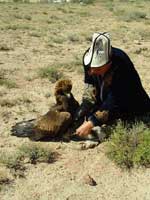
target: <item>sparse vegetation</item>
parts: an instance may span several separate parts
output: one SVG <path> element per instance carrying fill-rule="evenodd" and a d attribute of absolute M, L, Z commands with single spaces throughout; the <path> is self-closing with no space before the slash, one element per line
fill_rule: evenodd
<path fill-rule="evenodd" d="M 9 51 L 14 49 L 6 44 L 0 44 L 0 51 Z"/>
<path fill-rule="evenodd" d="M 120 166 L 129 168 L 142 165 L 146 167 L 150 167 L 150 130 L 144 123 L 140 122 L 135 124 L 130 127 L 127 126 L 120 122 L 119 122 L 113 131 L 112 136 L 108 144 L 108 156 L 113 160 Z"/>
<path fill-rule="evenodd" d="M 41 37 L 41 33 L 37 32 L 32 32 L 28 34 L 31 36 L 34 37 Z"/>
<path fill-rule="evenodd" d="M 146 19 L 148 14 L 148 10 L 141 10 L 141 5 L 143 8 L 144 1 L 132 1 L 128 0 L 128 1 L 124 1 L 120 0 L 119 2 L 117 1 L 107 1 L 104 3 L 107 8 L 116 15 L 119 19 L 127 22 L 136 21 L 140 21 Z M 136 5 L 136 9 L 134 9 L 135 7 L 135 3 Z M 143 4 L 140 3 L 142 2 Z M 128 2 L 128 4 L 126 3 Z"/>
<path fill-rule="evenodd" d="M 141 11 L 136 11 L 130 10 L 132 11 L 125 12 L 123 13 L 125 14 L 121 14 L 120 18 L 127 22 L 136 21 L 143 19 L 147 18 L 146 17 L 146 13 Z M 122 11 L 120 12 L 122 13 Z"/>
<path fill-rule="evenodd" d="M 10 200 L 15 199 L 21 200 L 36 199 L 85 199 L 122 199 L 122 189 L 124 195 L 129 199 L 148 199 L 149 195 L 148 184 L 149 176 L 148 161 L 149 157 L 148 153 L 149 129 L 144 125 L 137 124 L 131 127 L 121 125 L 120 132 L 117 127 L 113 131 L 113 135 L 109 142 L 111 150 L 110 155 L 113 161 L 106 159 L 104 154 L 106 141 L 94 149 L 82 152 L 74 150 L 80 144 L 77 142 L 64 143 L 47 141 L 35 143 L 33 141 L 28 144 L 24 145 L 24 143 L 29 142 L 27 138 L 15 137 L 10 135 L 11 126 L 17 122 L 34 118 L 46 112 L 52 104 L 54 99 L 53 92 L 54 82 L 63 76 L 71 79 L 73 84 L 73 92 L 75 97 L 80 102 L 83 89 L 83 76 L 82 57 L 84 52 L 91 45 L 92 33 L 102 31 L 109 31 L 112 39 L 112 45 L 122 49 L 129 55 L 141 77 L 142 83 L 148 94 L 150 90 L 149 77 L 149 65 L 150 51 L 149 47 L 150 31 L 150 14 L 149 10 L 150 4 L 149 0 L 83 0 L 75 0 L 74 3 L 37 3 L 29 3 L 29 0 L 23 1 L 19 0 L 15 3 L 0 3 L 0 30 L 1 34 L 0 53 L 0 120 L 1 124 L 0 129 L 0 151 L 5 162 L 0 161 L 0 188 L 4 188 L 0 193 L 0 199 Z M 93 191 L 81 184 L 79 190 L 79 182 L 80 176 L 87 171 L 92 173 L 98 184 Z M 121 166 L 133 167 L 136 166 L 145 166 L 138 169 L 133 169 L 130 177 L 126 169 L 125 173 L 113 164 L 114 160 Z M 47 163 L 57 159 L 50 148 L 55 149 L 59 149 L 62 155 L 62 159 L 51 165 Z M 80 193 L 86 189 L 85 193 L 81 195 Z M 103 192 L 106 187 L 110 189 Z M 12 148 L 17 148 L 11 153 Z M 149 117 L 145 123 L 149 123 Z M 130 191 L 126 188 L 130 185 Z M 12 188 L 10 183 L 14 183 Z M 2 171 L 2 167 L 6 168 Z M 116 187 L 112 186 L 116 183 Z M 120 188 L 120 184 L 124 186 Z"/>
<path fill-rule="evenodd" d="M 88 4 L 92 4 L 96 1 L 94 0 L 72 0 L 73 3 L 79 3 Z"/>
<path fill-rule="evenodd" d="M 7 167 L 8 168 L 15 171 L 24 169 L 23 164 L 21 161 L 21 157 L 19 153 L 17 152 L 12 152 L 8 153 L 4 152 L 1 152 L 0 155 L 0 163 Z"/>
<path fill-rule="evenodd" d="M 1 167 L 0 170 L 0 192 L 2 190 L 4 186 L 9 184 L 12 183 L 13 180 L 7 169 L 5 167 Z"/>
<path fill-rule="evenodd" d="M 7 87 L 8 89 L 17 88 L 17 86 L 16 82 L 12 81 L 13 80 L 4 79 L 0 79 L 0 85 L 3 85 Z"/>
<path fill-rule="evenodd" d="M 53 83 L 57 81 L 59 79 L 63 77 L 63 73 L 56 68 L 54 67 L 48 66 L 44 68 L 42 68 L 38 71 L 39 77 L 43 78 L 47 78 Z"/>
<path fill-rule="evenodd" d="M 79 36 L 75 34 L 70 34 L 68 37 L 69 41 L 74 42 L 79 42 L 80 40 Z"/>
<path fill-rule="evenodd" d="M 32 164 L 36 164 L 38 162 L 43 162 L 50 163 L 55 162 L 58 157 L 59 154 L 46 147 L 43 147 L 39 145 L 32 143 L 34 144 L 30 144 L 22 145 L 19 149 L 20 153 L 24 158 L 28 158 L 30 163 Z"/>
<path fill-rule="evenodd" d="M 4 98 L 0 100 L 0 103 L 1 107 L 6 107 L 10 108 L 16 105 L 17 104 L 17 100 L 12 100 L 11 98 L 11 100 Z"/>
<path fill-rule="evenodd" d="M 25 145 L 21 145 L 16 151 L 10 152 L 1 152 L 0 155 L 0 165 L 9 169 L 10 169 L 11 175 L 16 178 L 16 177 L 20 178 L 24 178 L 25 176 L 25 172 L 27 167 L 24 165 L 27 163 L 33 164 L 37 164 L 37 162 L 53 163 L 54 162 L 58 159 L 59 154 L 58 153 L 51 150 L 50 148 L 42 147 L 40 145 L 34 144 L 23 144 Z M 9 179 L 7 175 L 7 174 L 0 170 L 0 185 L 2 181 L 4 183 L 9 183 L 10 180 Z"/>

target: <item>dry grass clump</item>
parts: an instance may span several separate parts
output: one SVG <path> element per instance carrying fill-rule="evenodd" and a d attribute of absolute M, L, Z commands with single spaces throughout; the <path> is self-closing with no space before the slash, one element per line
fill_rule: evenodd
<path fill-rule="evenodd" d="M 0 154 L 0 164 L 2 164 L 7 167 L 7 168 L 16 170 L 23 169 L 24 169 L 24 164 L 27 163 L 35 164 L 38 162 L 42 162 L 51 163 L 56 161 L 59 155 L 58 153 L 53 151 L 49 148 L 38 144 L 31 143 L 29 144 L 24 144 L 19 147 L 16 151 L 10 152 L 3 152 L 3 150 Z"/>
<path fill-rule="evenodd" d="M 14 169 L 16 170 L 20 168 L 21 168 L 21 164 L 20 159 L 21 159 L 20 154 L 17 153 L 19 152 L 8 152 L 10 153 L 6 152 L 8 153 L 4 152 L 1 152 L 0 155 L 0 163 L 4 165 L 5 166 L 10 169 Z"/>
<path fill-rule="evenodd" d="M 11 78 L 6 77 L 8 76 L 8 74 L 12 73 L 10 69 L 10 71 L 2 69 L 1 68 L 0 75 L 0 86 L 4 86 L 8 88 L 8 89 L 17 88 L 18 87 L 15 81 L 10 79 Z"/>
<path fill-rule="evenodd" d="M 10 170 L 11 175 L 15 178 L 17 177 L 20 178 L 24 178 L 25 176 L 25 172 L 28 166 L 27 163 L 32 164 L 36 164 L 40 162 L 48 163 L 52 163 L 56 161 L 57 160 L 59 155 L 58 153 L 53 151 L 49 148 L 38 145 L 40 144 L 35 144 L 31 143 L 29 144 L 24 144 L 19 147 L 16 151 L 9 152 L 5 152 L 1 151 L 0 156 L 0 165 Z M 1 172 L 0 174 L 0 183 L 3 179 L 3 176 L 1 179 Z M 7 176 L 4 177 L 6 177 L 5 179 L 7 180 Z"/>
<path fill-rule="evenodd" d="M 58 157 L 59 154 L 55 152 L 54 152 L 49 148 L 32 143 L 33 144 L 26 144 L 22 145 L 19 149 L 19 151 L 21 155 L 24 159 L 28 159 L 31 164 L 36 164 L 38 162 L 42 162 L 51 163 L 56 161 Z"/>
<path fill-rule="evenodd" d="M 15 50 L 7 44 L 3 43 L 1 43 L 0 46 L 0 51 L 6 51 Z"/>
<path fill-rule="evenodd" d="M 146 15 L 148 15 L 144 12 L 142 11 L 138 11 L 134 10 L 136 11 L 130 10 L 132 11 L 126 11 L 122 14 L 121 14 L 120 18 L 125 21 L 128 22 L 134 21 L 138 21 L 144 19 L 146 19 Z"/>
<path fill-rule="evenodd" d="M 80 39 L 79 35 L 75 34 L 71 34 L 68 36 L 68 40 L 74 43 L 77 42 L 81 41 L 80 40 Z"/>
<path fill-rule="evenodd" d="M 96 1 L 94 0 L 73 0 L 70 2 L 77 3 L 88 4 L 92 4 Z"/>
<path fill-rule="evenodd" d="M 26 176 L 24 174 L 26 168 L 25 167 L 23 164 L 21 157 L 22 156 L 18 153 L 20 152 L 8 152 L 10 153 L 6 152 L 8 153 L 5 152 L 1 152 L 0 155 L 0 164 L 9 169 L 11 173 L 12 176 L 16 178 L 17 177 L 22 177 Z"/>
<path fill-rule="evenodd" d="M 0 106 L 4 107 L 8 107 L 11 108 L 11 107 L 23 104 L 27 105 L 28 104 L 32 103 L 32 102 L 28 97 L 23 95 L 22 97 L 17 97 L 7 98 L 9 97 L 5 98 L 7 97 L 2 97 L 0 100 Z"/>
<path fill-rule="evenodd" d="M 12 80 L 7 78 L 6 75 L 7 71 L 6 73 L 5 70 L 1 70 L 0 73 L 0 86 L 4 86 L 8 88 L 9 89 L 16 88 L 17 86 L 16 82 Z"/>
<path fill-rule="evenodd" d="M 8 169 L 4 167 L 0 167 L 0 192 L 2 190 L 4 186 L 12 183 L 13 179 L 9 172 L 8 173 Z"/>
<path fill-rule="evenodd" d="M 0 78 L 0 85 L 5 86 L 9 89 L 16 88 L 18 87 L 15 81 L 7 79 L 8 78 Z"/>
<path fill-rule="evenodd" d="M 2 98 L 1 100 L 0 98 L 0 105 L 3 107 L 9 107 L 10 108 L 16 105 L 17 105 L 17 100 L 15 99 L 12 100 L 11 98 L 11 100 L 6 98 Z"/>
<path fill-rule="evenodd" d="M 133 126 L 126 125 L 121 122 L 120 121 L 114 129 L 113 129 L 111 138 L 108 144 L 108 150 L 107 155 L 113 160 L 120 166 L 129 168 L 137 166 L 141 166 L 150 167 L 150 128 L 147 127 L 143 122 L 139 122 L 132 125 Z"/>
<path fill-rule="evenodd" d="M 48 78 L 50 82 L 51 81 L 53 83 L 60 79 L 61 78 L 65 77 L 64 76 L 63 72 L 62 72 L 56 67 L 50 66 L 46 66 L 48 67 L 41 68 L 39 69 L 38 74 L 40 78 Z"/>
<path fill-rule="evenodd" d="M 51 81 L 52 78 L 52 83 L 54 78 L 54 81 L 59 80 L 57 79 L 64 78 L 65 76 L 65 72 L 73 71 L 78 73 L 80 73 L 78 74 L 83 73 L 82 60 L 83 59 L 78 56 L 79 55 L 74 55 L 74 60 L 72 60 L 65 62 L 58 62 L 57 64 L 57 62 L 48 66 L 49 67 L 41 68 L 39 71 L 39 76 L 42 78 L 47 78 Z"/>
<path fill-rule="evenodd" d="M 137 21 L 146 20 L 147 18 L 148 13 L 149 13 L 147 9 L 141 10 L 141 6 L 143 8 L 146 2 L 145 0 L 141 1 L 129 1 L 131 0 L 125 1 L 122 0 L 118 1 L 109 1 L 111 0 L 104 2 L 104 4 L 107 8 L 108 9 L 112 12 L 121 20 L 128 22 Z"/>

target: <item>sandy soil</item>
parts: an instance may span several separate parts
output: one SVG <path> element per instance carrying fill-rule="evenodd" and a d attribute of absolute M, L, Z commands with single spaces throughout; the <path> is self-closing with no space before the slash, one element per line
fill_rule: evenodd
<path fill-rule="evenodd" d="M 148 93 L 150 90 L 149 78 L 150 46 L 149 36 L 143 39 L 140 33 L 149 30 L 150 26 L 147 19 L 143 19 L 143 21 L 135 21 L 129 22 L 121 21 L 101 3 L 84 7 L 75 5 L 56 8 L 55 6 L 42 5 L 14 4 L 0 4 L 0 17 L 1 21 L 0 32 L 1 36 L 0 53 L 0 69 L 8 80 L 13 80 L 17 84 L 17 88 L 8 89 L 5 85 L 0 85 L 0 150 L 9 152 L 17 148 L 22 144 L 32 142 L 27 138 L 18 138 L 11 136 L 11 127 L 17 122 L 27 119 L 33 118 L 45 113 L 54 101 L 53 94 L 54 84 L 47 79 L 43 79 L 37 75 L 38 69 L 49 65 L 63 63 L 70 63 L 78 56 L 82 62 L 82 55 L 89 43 L 85 38 L 92 35 L 94 31 L 110 31 L 112 34 L 113 46 L 117 46 L 125 50 L 131 57 L 141 78 L 143 86 Z M 49 164 L 42 163 L 35 165 L 29 165 L 24 178 L 16 178 L 13 185 L 7 187 L 0 192 L 0 200 L 6 200 L 87 200 L 106 200 L 150 200 L 150 169 L 134 169 L 130 171 L 122 170 L 106 157 L 105 142 L 101 144 L 93 149 L 81 150 L 79 142 L 62 143 L 58 142 L 45 142 L 45 144 L 51 147 L 62 155 L 55 163 Z M 73 94 L 80 103 L 83 89 L 83 73 L 76 73 L 76 67 L 69 71 L 64 68 L 64 72 L 66 76 L 72 79 L 73 85 Z M 62 43 L 56 43 L 52 38 L 56 35 L 65 37 L 71 33 L 76 34 L 81 39 L 76 42 L 72 42 L 65 39 Z M 85 179 L 88 174 L 96 181 L 97 185 L 93 186 L 86 184 Z M 142 4 L 143 10 L 147 11 L 147 6 Z M 49 39 L 54 45 L 47 46 Z M 56 22 L 47 22 L 54 18 Z M 4 49 L 5 45 L 8 49 Z"/>

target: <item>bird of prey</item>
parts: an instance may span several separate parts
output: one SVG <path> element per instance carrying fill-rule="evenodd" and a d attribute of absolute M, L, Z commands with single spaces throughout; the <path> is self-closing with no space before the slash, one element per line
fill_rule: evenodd
<path fill-rule="evenodd" d="M 56 101 L 55 105 L 51 107 L 49 111 L 46 114 L 39 117 L 38 118 L 20 122 L 16 124 L 12 127 L 12 135 L 23 137 L 28 137 L 33 140 L 40 140 L 46 138 L 55 138 L 64 134 L 73 122 L 74 115 L 79 106 L 79 104 L 75 98 L 74 97 L 71 91 L 72 89 L 72 84 L 71 80 L 67 79 L 57 80 L 55 87 L 55 91 L 54 93 Z"/>

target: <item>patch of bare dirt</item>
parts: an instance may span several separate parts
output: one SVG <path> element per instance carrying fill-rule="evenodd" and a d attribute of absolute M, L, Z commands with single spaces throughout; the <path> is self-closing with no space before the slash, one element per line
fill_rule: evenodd
<path fill-rule="evenodd" d="M 81 69 L 82 67 L 82 55 L 89 45 L 89 38 L 95 31 L 109 31 L 112 36 L 112 45 L 120 48 L 124 50 L 129 54 L 139 73 L 145 90 L 150 93 L 149 75 L 150 51 L 150 40 L 140 38 L 138 33 L 142 30 L 148 30 L 150 26 L 147 21 L 129 22 L 121 21 L 101 3 L 98 2 L 93 5 L 86 6 L 78 5 L 61 6 L 42 4 L 0 4 L 0 17 L 1 21 L 0 30 L 1 39 L 0 50 L 0 71 L 4 71 L 5 76 L 8 80 L 16 82 L 16 87 L 10 88 L 5 85 L 0 85 L 0 149 L 7 152 L 17 149 L 21 144 L 30 142 L 28 138 L 19 138 L 11 136 L 11 127 L 17 122 L 34 118 L 41 114 L 46 113 L 52 103 L 54 103 L 54 84 L 47 79 L 42 79 L 38 74 L 38 70 L 46 66 L 59 65 L 61 63 L 71 63 L 75 60 L 81 60 Z M 24 178 L 17 178 L 12 185 L 4 188 L 0 193 L 0 200 L 6 200 L 87 200 L 106 200 L 150 200 L 150 169 L 133 169 L 132 171 L 122 170 L 113 164 L 105 155 L 105 142 L 92 149 L 85 150 L 81 150 L 79 142 L 72 142 L 67 143 L 53 142 L 44 142 L 49 146 L 60 153 L 61 157 L 55 163 L 49 164 L 42 163 L 29 166 Z M 73 93 L 77 100 L 81 102 L 83 87 L 83 74 L 77 72 L 78 67 L 70 66 L 70 70 L 66 69 L 64 65 L 64 74 L 72 80 L 73 84 Z M 90 176 L 96 183 L 94 186 L 86 184 L 85 177 Z M 74 40 L 67 37 L 71 34 L 79 35 L 79 39 Z M 143 3 L 143 10 L 147 6 Z M 57 41 L 60 36 L 61 40 Z"/>

